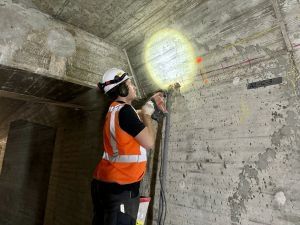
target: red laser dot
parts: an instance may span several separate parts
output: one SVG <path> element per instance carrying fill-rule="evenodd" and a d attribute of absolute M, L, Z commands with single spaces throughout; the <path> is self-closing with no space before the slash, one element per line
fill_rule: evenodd
<path fill-rule="evenodd" d="M 197 63 L 201 63 L 203 60 L 203 58 L 201 57 L 197 57 L 196 60 Z"/>

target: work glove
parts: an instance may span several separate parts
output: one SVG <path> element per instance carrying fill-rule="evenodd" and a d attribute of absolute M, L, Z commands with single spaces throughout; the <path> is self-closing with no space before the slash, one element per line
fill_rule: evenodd
<path fill-rule="evenodd" d="M 148 100 L 142 108 L 142 112 L 147 115 L 151 116 L 154 112 L 155 111 L 154 104 L 150 99 L 149 102 Z"/>

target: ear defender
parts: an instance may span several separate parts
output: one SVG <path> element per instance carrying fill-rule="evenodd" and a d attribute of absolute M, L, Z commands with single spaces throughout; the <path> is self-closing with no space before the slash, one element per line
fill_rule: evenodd
<path fill-rule="evenodd" d="M 97 85 L 100 91 L 104 94 L 105 93 L 104 89 L 105 85 L 103 83 L 99 82 Z"/>
<path fill-rule="evenodd" d="M 119 96 L 123 97 L 127 97 L 128 93 L 129 95 L 129 90 L 127 84 L 124 82 L 119 85 L 118 86 L 118 92 Z"/>

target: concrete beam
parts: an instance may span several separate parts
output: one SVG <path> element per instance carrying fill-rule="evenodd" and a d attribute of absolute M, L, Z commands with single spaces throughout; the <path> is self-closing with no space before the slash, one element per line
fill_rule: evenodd
<path fill-rule="evenodd" d="M 47 99 L 50 101 L 62 102 L 66 102 L 82 94 L 90 89 L 90 88 L 63 80 L 56 79 L 35 73 L 20 69 L 0 65 L 0 90 L 12 93 L 21 94 L 38 98 L 43 99 Z"/>
<path fill-rule="evenodd" d="M 6 91 L 0 90 L 0 97 L 8 98 L 10 99 L 26 101 L 28 102 L 42 104 L 52 105 L 60 107 L 76 109 L 85 109 L 85 107 L 79 105 L 66 103 L 54 101 L 48 99 L 36 97 L 30 95 L 20 94 L 13 92 Z"/>
<path fill-rule="evenodd" d="M 122 49 L 97 37 L 70 25 L 60 22 L 41 12 L 32 8 L 24 8 L 20 5 L 8 1 L 0 4 L 0 27 L 1 31 L 0 36 L 0 65 L 4 65 L 21 69 L 39 74 L 44 76 L 62 80 L 88 87 L 96 87 L 96 83 L 101 79 L 104 72 L 109 68 L 114 67 L 118 67 L 128 71 L 128 67 L 126 57 Z"/>

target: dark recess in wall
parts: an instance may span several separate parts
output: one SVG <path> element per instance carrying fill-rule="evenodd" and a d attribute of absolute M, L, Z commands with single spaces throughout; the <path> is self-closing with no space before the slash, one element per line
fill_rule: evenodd
<path fill-rule="evenodd" d="M 2 171 L 0 178 L 0 224 L 27 225 L 41 225 L 43 224 L 51 167 L 56 132 L 55 128 L 37 124 L 22 120 L 11 122 L 8 136 Z"/>

